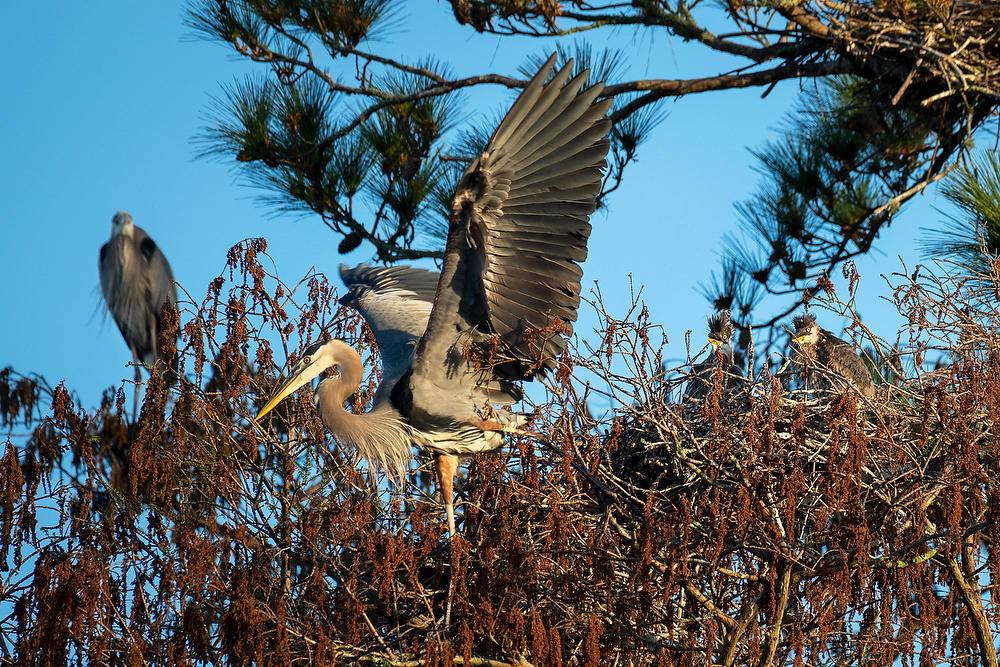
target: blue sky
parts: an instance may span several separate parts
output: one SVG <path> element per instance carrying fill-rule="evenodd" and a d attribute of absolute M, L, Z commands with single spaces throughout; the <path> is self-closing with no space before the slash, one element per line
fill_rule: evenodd
<path fill-rule="evenodd" d="M 128 351 L 112 321 L 102 322 L 97 269 L 98 249 L 108 238 L 112 213 L 127 209 L 165 251 L 179 283 L 195 296 L 203 296 L 207 282 L 222 270 L 227 249 L 242 238 L 264 236 L 283 280 L 294 283 L 313 266 L 334 276 L 338 263 L 369 260 L 366 248 L 343 259 L 335 250 L 339 239 L 313 218 L 276 217 L 254 200 L 255 190 L 242 184 L 229 164 L 199 159 L 192 139 L 204 128 L 208 104 L 222 84 L 255 69 L 221 46 L 193 39 L 177 3 L 134 3 L 118 2 L 49 4 L 27 3 L 19 6 L 17 29 L 8 31 L 9 52 L 18 55 L 0 74 L 6 104 L 0 106 L 1 182 L 0 264 L 7 287 L 0 294 L 0 365 L 41 374 L 53 384 L 63 380 L 91 407 L 105 388 L 131 376 Z M 682 358 L 684 331 L 693 329 L 696 349 L 701 346 L 708 305 L 695 289 L 716 265 L 721 235 L 735 228 L 734 203 L 749 196 L 758 180 L 748 150 L 770 139 L 799 92 L 798 83 L 788 81 L 762 100 L 758 89 L 696 95 L 664 104 L 669 115 L 642 150 L 606 213 L 596 214 L 584 282 L 586 290 L 597 279 L 609 306 L 622 312 L 628 302 L 628 275 L 641 286 L 653 320 L 663 325 L 671 341 L 669 355 Z M 485 37 L 455 23 L 448 5 L 430 0 L 404 2 L 394 28 L 370 48 L 408 59 L 431 55 L 451 64 L 456 75 L 487 71 L 512 74 L 527 54 L 553 50 L 554 41 Z M 895 329 L 898 322 L 877 297 L 888 292 L 879 274 L 898 270 L 897 253 L 912 266 L 919 258 L 914 243 L 919 227 L 936 225 L 942 216 L 931 208 L 944 204 L 933 189 L 904 210 L 878 244 L 881 254 L 860 261 L 862 316 L 877 330 Z M 726 59 L 649 32 L 618 31 L 590 38 L 631 48 L 631 77 L 676 78 L 711 75 L 728 68 Z M 512 93 L 498 89 L 466 97 L 471 113 L 492 118 Z M 592 339 L 593 317 L 585 315 L 577 329 L 580 337 Z M 827 328 L 840 332 L 841 322 L 824 321 Z"/>

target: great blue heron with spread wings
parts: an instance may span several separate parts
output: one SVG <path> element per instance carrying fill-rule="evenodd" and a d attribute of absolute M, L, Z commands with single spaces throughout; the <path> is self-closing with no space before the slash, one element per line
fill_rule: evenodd
<path fill-rule="evenodd" d="M 136 369 L 136 403 L 138 399 L 138 385 L 141 380 L 139 361 L 152 369 L 159 361 L 166 379 L 171 383 L 176 376 L 177 358 L 175 353 L 168 358 L 161 357 L 159 344 L 164 306 L 176 309 L 177 297 L 173 274 L 166 258 L 158 246 L 141 227 L 134 224 L 131 215 L 120 210 L 112 218 L 111 239 L 100 248 L 99 265 L 100 284 L 106 305 L 131 351 Z"/>
<path fill-rule="evenodd" d="M 817 388 L 841 391 L 851 387 L 867 398 L 875 394 L 875 386 L 868 368 L 853 346 L 819 326 L 812 315 L 804 315 L 793 319 L 794 331 L 791 338 L 796 347 L 793 361 L 797 371 L 804 380 L 811 381 Z"/>
<path fill-rule="evenodd" d="M 708 318 L 708 341 L 712 348 L 709 358 L 693 366 L 689 380 L 683 395 L 684 399 L 702 399 L 709 395 L 717 380 L 717 373 L 720 366 L 723 374 L 721 380 L 722 388 L 736 388 L 742 381 L 742 367 L 736 363 L 731 341 L 734 331 L 729 310 L 720 310 Z"/>
<path fill-rule="evenodd" d="M 521 395 L 517 382 L 540 377 L 553 368 L 576 319 L 590 227 L 588 220 L 601 187 L 611 121 L 604 118 L 611 100 L 595 101 L 604 88 L 600 83 L 581 90 L 589 75 L 586 71 L 571 77 L 572 61 L 547 80 L 556 62 L 554 54 L 530 81 L 493 134 L 484 152 L 467 166 L 453 198 L 441 274 L 411 267 L 342 267 L 341 274 L 350 291 L 340 301 L 359 310 L 374 333 L 383 362 L 383 378 L 367 414 L 352 414 L 343 403 L 358 388 L 363 372 L 361 358 L 353 348 L 339 340 L 313 344 L 257 415 L 258 421 L 286 397 L 332 366 L 340 372 L 319 383 L 315 398 L 322 421 L 338 439 L 356 447 L 361 455 L 400 476 L 406 471 L 413 444 L 433 454 L 450 534 L 454 538 L 453 479 L 461 457 L 499 449 L 505 431 L 517 430 L 524 417 L 492 406 L 513 404 Z"/>

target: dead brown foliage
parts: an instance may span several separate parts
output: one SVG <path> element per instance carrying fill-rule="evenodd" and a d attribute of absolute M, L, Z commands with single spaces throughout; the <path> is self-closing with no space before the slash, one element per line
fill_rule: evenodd
<path fill-rule="evenodd" d="M 533 427 L 540 437 L 511 439 L 504 454 L 477 457 L 461 486 L 459 568 L 451 573 L 440 507 L 421 468 L 403 489 L 370 486 L 363 467 L 324 432 L 305 391 L 290 400 L 264 430 L 249 419 L 279 373 L 276 361 L 295 358 L 319 332 L 353 341 L 368 355 L 372 343 L 353 316 L 335 309 L 330 287 L 321 275 L 287 286 L 265 271 L 264 242 L 249 241 L 232 249 L 229 269 L 182 318 L 182 381 L 168 391 L 154 375 L 138 421 L 129 423 L 124 392 L 110 389 L 100 407 L 84 410 L 68 389 L 8 371 L 0 379 L 2 423 L 10 435 L 0 458 L 0 647 L 0 661 L 12 664 L 223 664 L 524 665 L 867 664 L 965 662 L 997 664 L 990 634 L 1000 619 L 988 591 L 1000 569 L 995 546 L 998 466 L 995 424 L 1000 412 L 1000 313 L 964 283 L 934 280 L 919 272 L 896 277 L 894 300 L 911 319 L 901 349 L 880 356 L 896 365 L 872 402 L 851 394 L 817 397 L 792 390 L 778 368 L 760 370 L 740 392 L 715 391 L 704 403 L 680 405 L 668 401 L 677 381 L 663 375 L 655 328 L 640 304 L 618 319 L 604 311 L 600 345 L 560 359 Z M 458 577 L 451 632 L 439 631 L 449 575 Z M 378 381 L 373 374 L 350 407 L 361 410 Z M 927 356 L 944 355 L 945 365 L 929 371 Z M 591 410 L 597 404 L 612 406 L 605 416 Z"/>

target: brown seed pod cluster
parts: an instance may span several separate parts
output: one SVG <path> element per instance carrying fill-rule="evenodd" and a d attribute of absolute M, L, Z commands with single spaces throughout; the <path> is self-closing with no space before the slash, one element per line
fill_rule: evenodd
<path fill-rule="evenodd" d="M 999 611 L 985 591 L 1000 573 L 996 535 L 998 456 L 995 428 L 1000 411 L 1000 311 L 965 284 L 918 274 L 898 277 L 893 299 L 910 322 L 892 354 L 871 353 L 881 378 L 875 397 L 801 390 L 781 368 L 755 368 L 736 389 L 719 382 L 704 399 L 677 403 L 683 376 L 662 370 L 662 333 L 639 302 L 621 319 L 594 303 L 603 325 L 595 349 L 566 352 L 537 402 L 531 435 L 511 436 L 503 454 L 475 457 L 459 487 L 458 567 L 453 570 L 428 470 L 415 470 L 404 489 L 370 482 L 363 465 L 325 433 L 305 391 L 283 406 L 266 430 L 250 420 L 283 368 L 318 336 L 343 337 L 371 356 L 373 341 L 354 316 L 336 309 L 329 285 L 321 274 L 287 285 L 268 271 L 263 246 L 251 241 L 234 248 L 228 270 L 199 304 L 182 304 L 179 350 L 183 380 L 168 388 L 154 372 L 138 419 L 130 421 L 123 392 L 112 387 L 97 408 L 83 408 L 70 389 L 6 370 L 0 377 L 5 444 L 0 451 L 0 638 L 0 664 L 186 664 L 579 665 L 810 664 L 875 656 L 885 664 L 921 651 L 930 662 L 969 654 L 990 665 L 991 631 Z M 451 631 L 440 631 L 450 576 L 455 578 Z M 349 409 L 364 410 L 378 378 L 368 377 Z"/>

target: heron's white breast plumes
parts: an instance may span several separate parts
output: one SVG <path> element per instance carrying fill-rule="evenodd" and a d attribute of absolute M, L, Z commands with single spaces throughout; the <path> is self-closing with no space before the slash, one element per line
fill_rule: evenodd
<path fill-rule="evenodd" d="M 385 471 L 388 476 L 401 483 L 407 473 L 413 445 L 422 445 L 422 435 L 400 419 L 399 414 L 389 406 L 377 406 L 367 413 L 362 420 L 349 419 L 338 423 L 327 423 L 324 418 L 324 425 L 344 444 L 354 447 L 362 458 Z M 321 411 L 321 418 L 326 415 Z"/>

